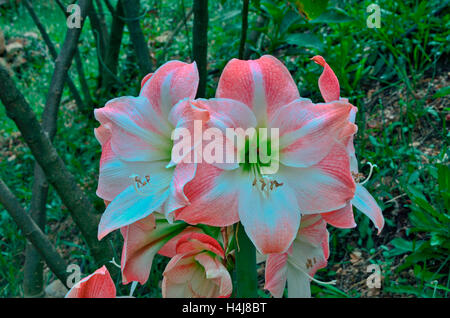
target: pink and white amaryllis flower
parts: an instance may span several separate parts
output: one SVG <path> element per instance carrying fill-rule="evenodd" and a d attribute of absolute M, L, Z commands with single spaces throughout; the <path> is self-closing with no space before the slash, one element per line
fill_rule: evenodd
<path fill-rule="evenodd" d="M 183 222 L 179 222 L 169 223 L 160 213 L 153 213 L 148 216 L 134 223 L 120 229 L 124 242 L 122 252 L 121 261 L 122 281 L 124 285 L 134 281 L 144 284 L 148 279 L 151 270 L 153 259 L 156 254 L 160 254 L 171 258 L 175 253 L 176 244 L 181 236 L 188 233 L 201 232 L 199 228 L 189 226 Z"/>
<path fill-rule="evenodd" d="M 249 236 L 259 251 L 264 254 L 285 252 L 295 238 L 300 225 L 301 214 L 321 213 L 343 208 L 354 195 L 355 185 L 349 169 L 349 160 L 345 148 L 338 140 L 349 125 L 348 118 L 352 106 L 344 101 L 335 101 L 323 104 L 314 104 L 308 99 L 300 98 L 297 87 L 285 66 L 273 56 L 264 56 L 256 60 L 245 61 L 234 59 L 227 64 L 219 81 L 216 97 L 239 101 L 247 106 L 254 118 L 256 134 L 253 138 L 266 144 L 271 157 L 269 165 L 260 161 L 253 163 L 246 160 L 238 165 L 221 169 L 213 165 L 198 170 L 196 176 L 185 188 L 185 193 L 191 204 L 175 212 L 175 217 L 191 224 L 201 223 L 216 226 L 227 226 L 240 220 Z M 278 129 L 279 135 L 279 147 L 269 135 L 260 134 L 259 128 Z M 246 144 L 242 147 L 235 150 L 246 155 Z M 273 166 L 278 166 L 278 171 L 271 170 Z M 229 117 L 236 121 L 233 114 L 228 114 Z M 263 151 L 258 148 L 258 154 Z"/>
<path fill-rule="evenodd" d="M 223 248 L 216 240 L 206 234 L 198 233 L 190 233 L 180 237 L 176 245 L 175 252 L 163 273 L 162 294 L 164 298 L 207 298 L 230 297 L 232 290 L 232 283 L 230 275 L 223 263 L 225 257 Z"/>
<path fill-rule="evenodd" d="M 327 265 L 327 260 L 329 255 L 328 232 L 326 228 L 326 223 L 322 218 L 320 214 L 304 216 L 299 231 L 288 252 L 280 254 L 271 254 L 267 256 L 265 271 L 265 289 L 269 290 L 273 296 L 278 298 L 283 296 L 284 290 L 287 282 L 289 298 L 302 298 L 311 296 L 310 285 L 311 280 L 315 280 L 313 277 L 318 269 L 323 268 Z"/>
<path fill-rule="evenodd" d="M 86 277 L 73 286 L 65 296 L 67 298 L 116 298 L 116 288 L 112 279 L 105 265 L 101 267 L 92 274 Z"/>
<path fill-rule="evenodd" d="M 95 117 L 102 125 L 94 131 L 102 147 L 97 195 L 106 201 L 111 201 L 104 212 L 99 225 L 98 236 L 100 240 L 113 230 L 129 225 L 146 217 L 156 210 L 163 213 L 169 218 L 172 211 L 187 204 L 187 200 L 183 193 L 183 188 L 195 175 L 195 165 L 181 165 L 166 167 L 170 163 L 172 143 L 171 134 L 174 127 L 167 118 L 173 106 L 183 99 L 194 99 L 198 84 L 198 71 L 195 63 L 188 64 L 177 61 L 172 61 L 165 64 L 153 73 L 145 77 L 138 97 L 125 96 L 111 100 L 102 108 L 95 110 Z"/>
<path fill-rule="evenodd" d="M 324 219 L 330 224 L 336 227 L 345 228 L 351 228 L 356 226 L 353 215 L 352 205 L 369 217 L 371 221 L 375 224 L 379 234 L 384 226 L 384 219 L 380 208 L 374 198 L 363 186 L 367 181 L 359 182 L 358 163 L 356 158 L 353 140 L 353 134 L 348 134 L 343 137 L 343 142 L 346 147 L 347 153 L 350 159 L 350 169 L 352 174 L 356 179 L 356 184 L 355 195 L 351 202 L 341 209 L 329 213 L 323 214 Z M 340 97 L 340 87 L 339 82 L 335 74 L 331 68 L 326 62 L 324 58 L 320 56 L 314 56 L 311 60 L 325 68 L 319 78 L 319 89 L 325 102 L 331 102 L 339 100 L 348 100 Z M 355 119 L 357 108 L 352 106 L 349 118 L 350 123 L 355 123 Z M 366 180 L 369 179 L 374 165 L 371 166 L 370 174 Z"/>

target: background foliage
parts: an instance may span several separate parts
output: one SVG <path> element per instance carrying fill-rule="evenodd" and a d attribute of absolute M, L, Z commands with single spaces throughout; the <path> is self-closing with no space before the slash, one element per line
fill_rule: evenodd
<path fill-rule="evenodd" d="M 367 186 L 383 210 L 387 225 L 379 236 L 367 218 L 355 211 L 358 228 L 349 230 L 331 229 L 330 245 L 331 253 L 328 267 L 317 274 L 323 280 L 338 280 L 337 286 L 323 286 L 312 283 L 313 295 L 319 297 L 375 297 L 379 296 L 424 297 L 448 297 L 450 293 L 450 218 L 449 209 L 450 175 L 448 162 L 449 122 L 449 62 L 450 19 L 448 1 L 385 0 L 371 1 L 328 1 L 327 11 L 310 13 L 307 20 L 299 11 L 299 1 L 251 0 L 249 16 L 249 33 L 258 32 L 255 42 L 250 35 L 247 44 L 253 51 L 251 59 L 267 53 L 274 55 L 285 63 L 298 85 L 301 95 L 317 102 L 321 101 L 317 80 L 323 69 L 309 60 L 313 55 L 321 54 L 334 70 L 341 84 L 341 96 L 348 97 L 351 103 L 358 107 L 357 122 L 359 130 L 355 139 L 356 151 L 364 174 L 368 173 L 367 161 L 378 165 Z M 23 6 L 0 6 L 0 27 L 7 43 L 20 42 L 23 46 L 11 55 L 0 55 L 0 62 L 10 69 L 18 86 L 39 117 L 43 109 L 54 65 L 40 34 Z M 99 213 L 103 212 L 103 202 L 95 194 L 101 148 L 94 137 L 93 130 L 98 124 L 79 113 L 67 89 L 64 93 L 54 144 L 66 164 L 95 203 Z M 183 21 L 192 5 L 191 0 L 142 0 L 141 5 L 141 26 L 148 43 L 154 69 L 170 59 L 192 61 L 192 17 L 187 20 L 169 43 L 176 25 Z M 209 1 L 207 98 L 213 96 L 221 72 L 227 61 L 238 55 L 241 24 L 241 1 Z M 87 19 L 79 44 L 84 70 L 93 99 L 92 109 L 103 106 L 106 100 L 123 95 L 136 95 L 140 87 L 140 77 L 133 48 L 126 27 L 120 53 L 118 94 L 102 96 L 98 89 L 97 45 Z M 13 123 L 0 107 L 0 176 L 24 204 L 30 201 L 33 172 L 33 158 Z M 84 274 L 93 272 L 91 257 L 81 236 L 56 193 L 50 189 L 47 211 L 47 233 L 68 262 L 80 265 Z M 8 214 L 0 206 L 0 297 L 23 296 L 22 285 L 25 240 Z M 64 15 L 53 1 L 33 1 L 33 6 L 59 50 L 66 28 Z M 156 259 L 149 282 L 137 288 L 137 297 L 160 296 L 160 279 L 167 259 L 161 256 Z M 367 266 L 372 263 L 381 265 L 382 289 L 370 289 L 366 286 Z M 381 7 L 381 28 L 368 28 L 366 23 L 369 13 L 365 9 L 373 2 Z M 115 248 L 120 256 L 121 236 L 115 235 Z M 73 67 L 69 72 L 79 87 L 78 74 Z M 50 271 L 46 271 L 47 284 L 54 279 Z M 104 9 L 105 19 L 110 23 L 111 13 Z M 129 287 L 123 287 L 123 292 L 128 293 Z"/>

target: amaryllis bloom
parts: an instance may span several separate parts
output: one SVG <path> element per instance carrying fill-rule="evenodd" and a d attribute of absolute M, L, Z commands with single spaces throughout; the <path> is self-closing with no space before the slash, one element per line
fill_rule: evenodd
<path fill-rule="evenodd" d="M 116 288 L 112 279 L 105 265 L 101 267 L 92 274 L 88 276 L 81 280 L 71 288 L 65 297 L 68 298 L 116 298 Z"/>
<path fill-rule="evenodd" d="M 175 254 L 175 248 L 180 236 L 188 233 L 201 232 L 199 228 L 189 226 L 183 222 L 168 223 L 166 219 L 158 213 L 154 213 L 134 223 L 120 229 L 122 235 L 124 239 L 121 261 L 122 279 L 123 284 L 127 284 L 134 281 L 144 284 L 148 279 L 151 269 L 154 256 L 158 253 L 165 256 L 170 257 Z"/>
<path fill-rule="evenodd" d="M 314 104 L 309 100 L 300 97 L 297 87 L 285 66 L 273 56 L 264 56 L 256 60 L 245 61 L 234 59 L 229 62 L 222 73 L 218 87 L 216 97 L 236 100 L 246 105 L 249 113 L 241 112 L 238 118 L 234 113 L 224 112 L 231 119 L 223 123 L 240 121 L 253 122 L 257 134 L 254 139 L 266 144 L 272 158 L 268 168 L 266 163 L 247 160 L 246 145 L 237 146 L 236 153 L 245 153 L 246 160 L 237 165 L 226 167 L 211 165 L 199 167 L 195 178 L 183 189 L 191 204 L 175 212 L 175 217 L 191 224 L 201 223 L 216 226 L 225 226 L 241 221 L 247 233 L 259 251 L 264 254 L 285 252 L 295 238 L 300 225 L 301 214 L 307 214 L 328 212 L 344 207 L 354 195 L 355 185 L 349 169 L 349 159 L 344 145 L 339 142 L 344 133 L 352 134 L 357 127 L 347 121 L 352 107 L 347 101 L 335 101 L 328 103 Z M 259 128 L 279 129 L 279 144 L 273 136 L 260 134 Z M 271 170 L 271 166 L 279 166 L 277 171 Z"/>
<path fill-rule="evenodd" d="M 363 186 L 366 181 L 359 183 L 358 163 L 356 158 L 353 140 L 353 134 L 343 136 L 343 142 L 346 147 L 347 153 L 350 159 L 350 169 L 357 182 L 356 184 L 355 195 L 351 202 L 344 207 L 336 211 L 329 213 L 323 214 L 324 219 L 329 223 L 334 226 L 342 228 L 350 228 L 356 226 L 353 215 L 352 205 L 369 217 L 378 230 L 379 235 L 384 225 L 384 219 L 380 208 L 375 200 L 372 196 Z M 319 79 L 319 89 L 325 102 L 331 102 L 339 100 L 347 100 L 340 97 L 340 87 L 339 82 L 335 74 L 331 68 L 326 62 L 324 58 L 320 56 L 314 56 L 311 60 L 325 68 Z M 349 117 L 350 123 L 355 123 L 355 119 L 357 108 L 352 106 Z M 372 172 L 373 166 L 371 165 L 371 171 L 367 180 L 369 179 Z"/>
<path fill-rule="evenodd" d="M 287 282 L 289 298 L 311 297 L 310 283 L 317 270 L 323 268 L 327 265 L 327 261 L 329 254 L 329 248 L 328 241 L 329 235 L 326 226 L 327 223 L 323 220 L 320 214 L 304 216 L 299 231 L 288 252 L 280 254 L 271 254 L 267 256 L 265 271 L 265 289 L 269 290 L 274 297 L 282 297 Z"/>
<path fill-rule="evenodd" d="M 206 234 L 196 233 L 189 233 L 181 237 L 176 244 L 175 252 L 163 273 L 162 292 L 163 297 L 168 298 L 207 298 L 230 297 L 232 290 L 232 283 L 231 278 L 226 268 L 223 263 L 224 256 L 224 251 L 220 244 L 214 239 Z"/>
<path fill-rule="evenodd" d="M 166 166 L 170 163 L 172 143 L 171 134 L 174 127 L 168 120 L 168 116 L 173 106 L 183 99 L 194 99 L 198 84 L 198 71 L 195 63 L 188 64 L 177 61 L 172 61 L 165 64 L 153 73 L 145 77 L 138 97 L 125 96 L 111 100 L 102 108 L 95 110 L 95 117 L 102 125 L 94 131 L 102 147 L 97 195 L 107 201 L 111 201 L 104 212 L 99 225 L 98 236 L 100 240 L 113 230 L 126 226 L 144 218 L 157 209 L 169 218 L 172 211 L 187 204 L 187 200 L 183 193 L 183 188 L 195 175 L 195 165 Z"/>

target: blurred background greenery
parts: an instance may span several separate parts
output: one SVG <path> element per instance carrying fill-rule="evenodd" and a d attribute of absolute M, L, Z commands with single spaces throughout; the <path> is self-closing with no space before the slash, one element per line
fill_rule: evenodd
<path fill-rule="evenodd" d="M 369 162 L 378 165 L 367 186 L 383 210 L 386 224 L 380 235 L 366 217 L 355 211 L 358 228 L 345 230 L 329 228 L 331 253 L 328 267 L 316 274 L 322 280 L 337 280 L 337 286 L 311 284 L 314 297 L 448 297 L 450 293 L 450 218 L 449 209 L 450 175 L 448 162 L 449 84 L 450 70 L 448 60 L 450 37 L 449 1 L 429 0 L 328 1 L 328 9 L 310 21 L 298 11 L 298 1 L 252 0 L 250 4 L 248 47 L 252 49 L 250 59 L 269 53 L 283 61 L 295 80 L 302 96 L 321 103 L 317 81 L 323 69 L 309 60 L 313 55 L 321 54 L 336 73 L 341 85 L 341 95 L 358 107 L 357 122 L 359 130 L 354 141 L 361 171 L 367 175 Z M 6 45 L 17 43 L 14 50 L 0 54 L 0 63 L 11 71 L 18 86 L 38 116 L 42 113 L 54 65 L 40 34 L 21 2 L 7 1 L 0 8 L 0 28 L 4 35 Z M 192 7 L 192 0 L 142 0 L 140 21 L 150 52 L 154 69 L 173 58 L 188 62 L 192 60 L 192 16 L 183 21 Z M 95 194 L 101 150 L 92 131 L 98 124 L 79 113 L 66 87 L 60 109 L 57 134 L 54 143 L 61 157 L 97 206 L 100 214 L 104 203 Z M 207 97 L 213 97 L 220 74 L 228 60 L 238 56 L 241 25 L 241 1 L 209 1 Z M 141 81 L 134 51 L 126 27 L 120 53 L 118 76 L 122 84 L 115 84 L 118 91 L 114 94 L 100 94 L 98 84 L 97 45 L 88 19 L 81 35 L 79 48 L 87 81 L 93 100 L 92 109 L 102 107 L 106 100 L 123 95 L 137 95 Z M 24 204 L 30 201 L 34 159 L 15 126 L 0 107 L 0 175 Z M 95 271 L 86 245 L 57 194 L 50 188 L 47 210 L 47 233 L 66 259 L 81 266 L 84 274 Z M 0 206 L 0 297 L 19 297 L 23 295 L 22 287 L 25 240 L 8 214 Z M 66 30 L 65 16 L 54 1 L 33 1 L 33 5 L 58 50 L 63 41 Z M 147 284 L 137 287 L 137 297 L 159 297 L 161 274 L 168 259 L 158 255 Z M 369 289 L 366 284 L 369 264 L 379 264 L 383 281 L 380 289 Z M 374 2 L 381 8 L 381 28 L 369 28 L 367 7 Z M 78 74 L 74 67 L 69 71 L 73 80 L 79 86 Z M 120 256 L 121 236 L 115 235 L 116 249 Z M 108 25 L 111 20 L 110 12 L 104 8 L 103 13 Z M 45 271 L 47 284 L 54 279 L 50 271 Z M 172 32 L 178 24 L 182 25 L 177 33 Z M 126 294 L 129 287 L 123 287 Z"/>

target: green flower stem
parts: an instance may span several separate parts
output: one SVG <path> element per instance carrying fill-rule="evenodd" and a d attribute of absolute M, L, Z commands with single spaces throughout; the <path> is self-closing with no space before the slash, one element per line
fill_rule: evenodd
<path fill-rule="evenodd" d="M 237 232 L 237 240 L 238 246 L 236 249 L 236 282 L 235 286 L 237 298 L 257 298 L 257 282 L 256 259 L 256 251 L 255 247 L 247 235 L 242 224 L 238 223 L 235 228 Z"/>

